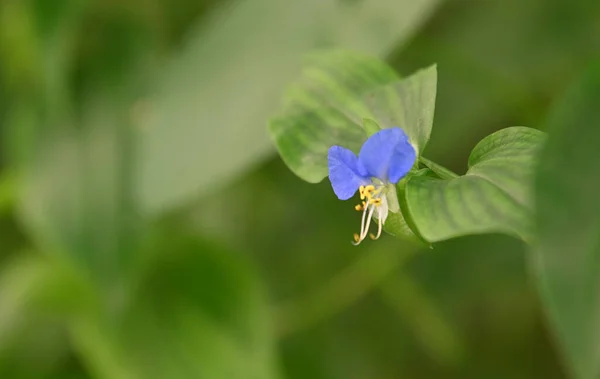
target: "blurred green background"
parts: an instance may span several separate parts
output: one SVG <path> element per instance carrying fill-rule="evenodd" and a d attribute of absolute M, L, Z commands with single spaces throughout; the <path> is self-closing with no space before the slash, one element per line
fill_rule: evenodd
<path fill-rule="evenodd" d="M 463 174 L 469 153 L 479 140 L 493 131 L 515 124 L 541 128 L 552 104 L 592 58 L 597 58 L 600 44 L 600 3 L 592 1 L 528 0 L 307 0 L 300 2 L 277 0 L 0 0 L 0 378 L 214 378 L 342 378 L 346 379 L 437 378 L 565 378 L 565 373 L 529 272 L 527 246 L 512 238 L 494 235 L 458 238 L 425 250 L 390 236 L 355 247 L 349 243 L 360 222 L 351 204 L 337 201 L 327 181 L 311 186 L 292 175 L 276 154 L 266 130 L 267 118 L 278 108 L 284 87 L 299 74 L 305 54 L 327 47 L 354 49 L 384 58 L 404 75 L 436 62 L 438 66 L 438 95 L 433 134 L 425 156 Z"/>

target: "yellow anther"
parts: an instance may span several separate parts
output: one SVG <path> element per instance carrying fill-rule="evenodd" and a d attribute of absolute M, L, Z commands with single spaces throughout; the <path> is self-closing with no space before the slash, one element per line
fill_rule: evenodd
<path fill-rule="evenodd" d="M 369 200 L 369 204 L 373 204 L 377 206 L 380 206 L 382 202 L 382 199 L 380 198 L 372 198 L 370 199 Z"/>
<path fill-rule="evenodd" d="M 363 205 L 359 204 L 355 206 L 355 209 L 356 211 L 360 211 L 364 210 Z"/>
<path fill-rule="evenodd" d="M 365 192 L 364 194 L 365 188 L 366 187 L 362 185 L 359 187 L 359 191 L 361 200 L 363 200 L 365 197 Z"/>
<path fill-rule="evenodd" d="M 354 241 L 358 243 L 360 241 L 360 237 L 358 233 L 354 233 L 353 238 L 354 236 Z"/>
<path fill-rule="evenodd" d="M 372 185 L 369 185 L 365 186 L 362 192 L 361 199 L 365 198 L 370 199 L 371 199 L 375 191 L 375 187 Z"/>
<path fill-rule="evenodd" d="M 370 233 L 369 236 L 372 240 L 377 240 L 378 238 L 378 236 L 376 236 L 372 233 Z"/>

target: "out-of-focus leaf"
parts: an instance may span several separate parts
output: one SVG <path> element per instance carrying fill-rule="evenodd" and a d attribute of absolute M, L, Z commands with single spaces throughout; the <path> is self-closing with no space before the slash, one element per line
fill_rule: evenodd
<path fill-rule="evenodd" d="M 0 175 L 0 216 L 9 210 L 14 206 L 14 202 L 16 195 L 16 183 L 15 175 L 11 172 L 6 172 Z"/>
<path fill-rule="evenodd" d="M 551 114 L 547 127 L 549 135 L 548 143 L 542 154 L 536 178 L 536 224 L 538 232 L 533 261 L 541 295 L 566 361 L 576 379 L 596 379 L 600 372 L 600 199 L 600 157 L 597 150 L 600 145 L 600 64 L 596 64 L 573 85 Z"/>
<path fill-rule="evenodd" d="M 484 136 L 508 125 L 540 125 L 540 119 L 547 112 L 549 100 L 565 87 L 581 65 L 595 55 L 596 48 L 600 43 L 600 2 L 590 1 L 567 2 L 539 0 L 525 2 L 467 1 L 446 1 L 418 33 L 408 46 L 389 58 L 401 72 L 406 72 L 434 60 L 443 71 L 440 75 L 436 113 L 436 128 L 428 147 L 427 156 L 456 170 L 462 169 L 471 147 Z M 503 20 L 511 20 L 509 29 Z"/>
<path fill-rule="evenodd" d="M 8 105 L 4 114 L 6 126 L 0 130 L 3 155 L 16 167 L 25 162 L 36 149 L 39 142 L 43 139 L 50 128 L 59 128 L 64 126 L 64 115 L 69 109 L 69 71 L 74 57 L 72 53 L 78 37 L 77 28 L 82 19 L 87 0 L 59 0 L 51 3 L 43 1 L 9 1 L 0 3 L 0 82 L 6 85 L 6 90 L 12 95 L 7 98 Z"/>
<path fill-rule="evenodd" d="M 305 77 L 295 86 L 290 89 L 284 112 L 270 121 L 270 130 L 282 158 L 295 174 L 309 182 L 318 182 L 327 176 L 327 151 L 331 145 L 341 145 L 358 153 L 367 136 L 363 124 L 365 118 L 372 119 L 383 128 L 399 126 L 405 130 L 420 153 L 429 139 L 433 121 L 437 77 L 435 66 L 422 70 L 403 80 L 398 80 L 392 69 L 376 59 L 350 53 L 334 52 L 323 55 L 306 69 Z"/>
<path fill-rule="evenodd" d="M 47 285 L 48 277 L 52 276 L 52 269 L 42 262 L 35 259 L 26 259 L 17 261 L 4 265 L 0 278 L 0 315 L 0 352 L 6 347 L 5 344 L 10 340 L 10 335 L 17 330 L 27 314 L 32 297 L 38 296 L 40 290 Z"/>
<path fill-rule="evenodd" d="M 537 130 L 523 127 L 511 127 L 499 131 L 483 139 L 473 150 L 469 159 L 469 169 L 465 175 L 451 180 L 436 179 L 426 176 L 414 176 L 409 179 L 405 189 L 406 205 L 403 209 L 405 217 L 410 217 L 419 233 L 426 241 L 434 242 L 469 234 L 500 232 L 515 236 L 526 241 L 531 241 L 532 231 L 532 207 L 531 191 L 533 174 L 538 152 L 545 140 L 545 134 Z"/>
<path fill-rule="evenodd" d="M 90 103 L 80 123 L 86 126 L 80 130 L 55 134 L 48 137 L 22 175 L 21 192 L 19 196 L 19 211 L 22 219 L 36 242 L 47 251 L 63 254 L 105 284 L 121 284 L 116 279 L 129 269 L 132 260 L 131 245 L 134 238 L 135 213 L 130 184 L 131 176 L 132 133 L 123 114 L 114 109 L 112 105 L 101 101 Z"/>
<path fill-rule="evenodd" d="M 394 45 L 405 40 L 434 8 L 438 0 L 409 1 L 387 0 L 369 0 L 358 2 L 343 2 L 335 0 L 310 0 L 299 2 L 282 2 L 278 0 L 246 0 L 237 2 L 194 33 L 182 54 L 169 65 L 164 80 L 156 94 L 147 101 L 149 111 L 141 125 L 143 130 L 140 165 L 136 181 L 144 210 L 152 212 L 163 209 L 210 188 L 271 153 L 270 141 L 264 129 L 265 120 L 275 111 L 284 87 L 300 70 L 302 56 L 316 48 L 334 46 L 359 50 L 381 57 L 389 53 Z"/>
<path fill-rule="evenodd" d="M 273 351 L 273 343 L 262 290 L 248 264 L 242 257 L 191 238 L 168 234 L 164 238 L 151 241 L 148 253 L 159 256 L 140 283 L 139 290 L 134 292 L 124 313 L 116 318 L 104 313 L 91 313 L 74 324 L 72 331 L 76 346 L 87 365 L 98 378 L 115 379 L 209 378 L 214 379 L 226 378 L 271 379 L 278 377 Z"/>
<path fill-rule="evenodd" d="M 46 257 L 25 255 L 7 262 L 3 266 L 0 276 L 0 373 L 1 377 L 25 377 L 38 378 L 47 377 L 60 363 L 68 353 L 68 345 L 65 326 L 70 315 L 86 306 L 89 295 L 83 285 L 71 271 Z M 35 360 L 36 364 L 32 365 L 31 360 Z"/>
<path fill-rule="evenodd" d="M 37 65 L 38 52 L 35 43 L 35 24 L 30 12 L 30 5 L 26 2 L 5 2 L 0 3 L 0 58 L 0 77 L 4 86 L 10 89 L 14 89 L 17 85 L 30 84 L 35 81 L 34 77 L 39 73 Z"/>

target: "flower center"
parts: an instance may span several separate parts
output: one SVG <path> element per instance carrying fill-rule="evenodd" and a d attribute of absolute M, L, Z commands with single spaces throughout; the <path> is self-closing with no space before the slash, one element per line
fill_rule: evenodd
<path fill-rule="evenodd" d="M 386 196 L 385 198 L 386 189 L 384 185 L 376 185 L 371 184 L 366 186 L 360 186 L 359 192 L 362 203 L 355 206 L 355 210 L 363 212 L 362 217 L 360 234 L 355 232 L 353 245 L 358 245 L 366 238 L 373 215 L 374 212 L 377 211 L 378 227 L 377 235 L 369 234 L 370 238 L 374 240 L 378 239 L 381 235 L 383 222 L 383 213 L 387 214 L 387 210 L 388 206 Z"/>

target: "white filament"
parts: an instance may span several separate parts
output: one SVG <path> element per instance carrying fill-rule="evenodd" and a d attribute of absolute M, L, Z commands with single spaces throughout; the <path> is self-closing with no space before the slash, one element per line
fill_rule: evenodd
<path fill-rule="evenodd" d="M 373 197 L 373 201 L 379 199 L 382 201 L 378 204 L 376 204 L 367 200 L 366 204 L 364 207 L 362 216 L 360 233 L 357 240 L 352 242 L 354 245 L 358 245 L 368 236 L 371 222 L 376 209 L 377 211 L 375 216 L 378 221 L 378 227 L 377 234 L 373 239 L 377 239 L 381 236 L 383 225 L 387 219 L 389 208 L 387 198 L 384 193 Z"/>

